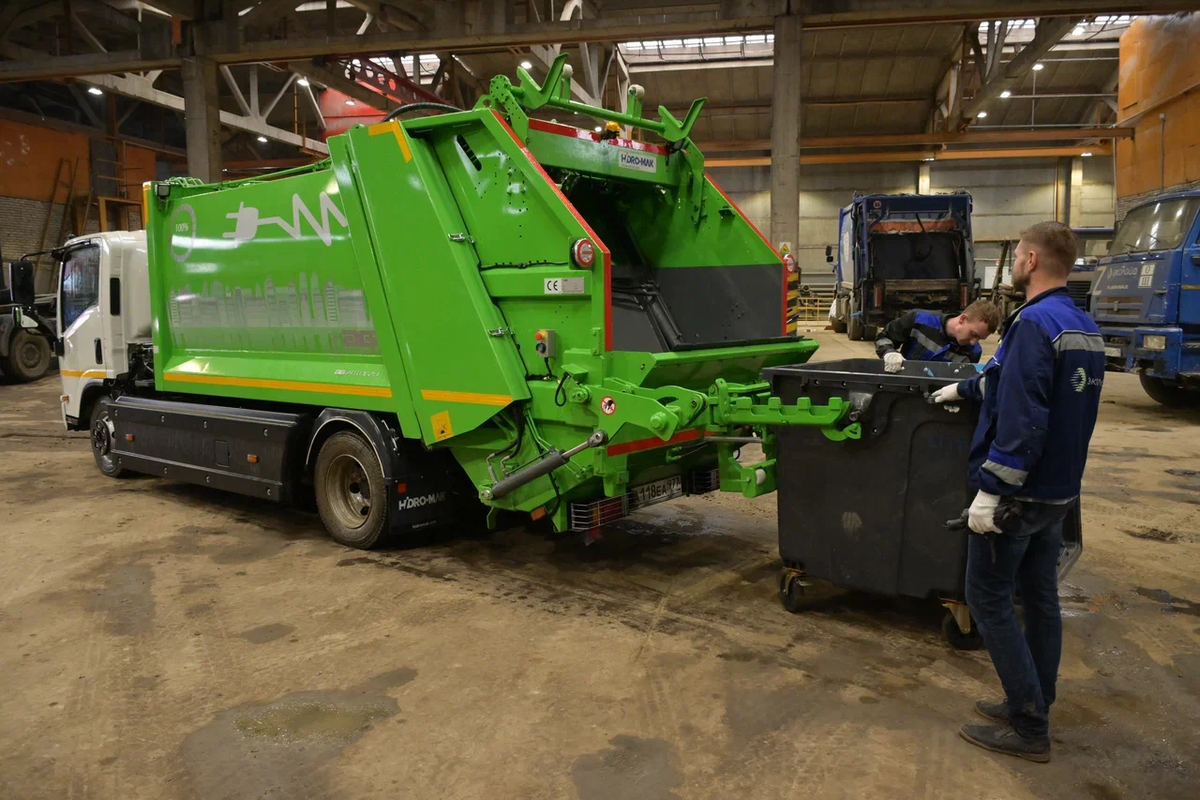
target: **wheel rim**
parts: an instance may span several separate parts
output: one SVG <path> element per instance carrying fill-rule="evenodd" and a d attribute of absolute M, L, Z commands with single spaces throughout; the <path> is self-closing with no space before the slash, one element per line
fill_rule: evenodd
<path fill-rule="evenodd" d="M 327 469 L 325 479 L 326 495 L 330 511 L 341 526 L 350 530 L 356 530 L 363 527 L 369 519 L 372 505 L 372 499 L 369 480 L 364 466 L 353 455 L 341 454 L 334 459 Z"/>
<path fill-rule="evenodd" d="M 31 370 L 37 368 L 41 362 L 41 352 L 36 342 L 28 341 L 21 346 L 19 354 L 19 361 L 24 368 Z"/>
<path fill-rule="evenodd" d="M 111 453 L 111 431 L 109 427 L 107 414 L 102 414 L 97 419 L 91 432 L 92 447 L 96 458 L 103 470 L 110 471 L 113 467 L 113 457 Z"/>

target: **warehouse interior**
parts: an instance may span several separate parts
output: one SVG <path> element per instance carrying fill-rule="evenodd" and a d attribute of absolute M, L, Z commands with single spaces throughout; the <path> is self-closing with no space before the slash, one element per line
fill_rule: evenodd
<path fill-rule="evenodd" d="M 813 797 L 1194 798 L 1200 774 L 1200 150 L 1200 12 L 1192 0 L 826 0 L 10 0 L 0 5 L 0 541 L 0 664 L 9 690 L 0 699 L 0 795 L 24 798 L 504 797 L 571 798 Z M 976 700 L 1004 695 L 978 626 L 972 635 L 962 592 L 869 591 L 784 555 L 786 537 L 838 538 L 868 562 L 887 548 L 860 532 L 865 507 L 887 508 L 897 473 L 906 473 L 901 517 L 943 504 L 947 489 L 919 483 L 925 464 L 966 457 L 973 424 L 952 444 L 914 432 L 900 462 L 866 448 L 848 469 L 825 448 L 866 445 L 876 419 L 810 375 L 798 384 L 842 421 L 819 421 L 770 371 L 787 367 L 753 325 L 767 308 L 772 338 L 783 292 L 784 333 L 798 361 L 881 376 L 884 284 L 856 277 L 849 219 L 860 197 L 971 195 L 963 271 L 940 312 L 949 319 L 976 297 L 1015 312 L 1017 245 L 1030 227 L 1053 220 L 1103 244 L 1079 250 L 1080 316 L 1095 321 L 1106 371 L 1076 506 L 1083 543 L 1057 581 L 1063 633 L 1047 765 L 976 749 L 958 735 Z M 279 448 L 307 472 L 281 502 L 205 486 L 220 470 L 188 478 L 186 454 L 131 476 L 100 455 L 152 441 L 152 428 L 95 427 L 98 403 L 153 395 L 177 410 L 202 385 L 237 385 L 183 330 L 227 274 L 222 253 L 261 252 L 239 266 L 252 272 L 282 251 L 274 270 L 301 270 L 296 317 L 273 311 L 280 271 L 210 321 L 231 350 L 254 350 L 252 293 L 270 327 L 339 325 L 340 344 L 270 338 L 286 359 L 235 379 L 254 390 L 219 401 L 254 426 L 290 425 L 309 442 Z M 452 499 L 463 519 L 355 545 L 329 528 L 317 454 L 331 438 L 361 431 L 390 502 L 407 480 L 390 471 L 360 418 L 311 399 L 267 402 L 289 380 L 319 391 L 305 358 L 317 354 L 363 385 L 382 438 L 464 462 L 453 483 L 400 497 L 400 511 Z M 72 247 L 85 240 L 138 254 L 81 308 L 68 312 Z M 1179 213 L 1134 236 L 1147 317 L 1134 287 L 1110 289 L 1126 221 L 1168 204 Z M 487 305 L 501 321 L 475 331 L 490 348 L 516 338 L 515 376 L 503 384 L 453 316 Z M 724 394 L 726 383 L 800 404 L 778 439 Z M 968 533 L 931 525 L 892 576 L 953 551 L 961 588 Z M 405 276 L 406 263 L 450 263 L 467 244 L 479 251 L 471 285 Z M 636 201 L 604 185 L 682 175 L 703 187 Z M 273 184 L 326 178 L 319 206 L 294 198 L 259 218 Z M 424 341 L 446 390 L 398 385 Z M 764 277 L 708 284 L 696 266 L 765 261 Z M 662 284 L 650 301 L 618 281 L 626 250 Z M 375 284 L 334 287 L 338 259 L 379 259 Z M 385 204 L 382 144 L 394 129 L 399 171 L 420 163 Z M 621 347 L 631 308 L 642 308 L 662 347 Z M 487 421 L 514 400 L 550 410 L 526 442 L 524 416 Z M 529 480 L 556 501 L 523 504 L 521 448 L 535 448 Z M 190 383 L 167 395 L 169 354 L 188 351 Z M 603 424 L 653 404 L 637 440 Z M 702 362 L 705 350 L 741 336 L 745 361 Z M 339 479 L 367 515 L 371 469 Z M 508 203 L 562 204 L 522 229 Z M 711 223 L 722 231 L 672 257 L 675 239 Z M 714 485 L 663 477 L 700 458 Z M 622 150 L 620 162 L 573 171 L 601 145 Z M 576 526 L 577 508 L 607 515 L 615 497 L 620 520 Z M 645 156 L 655 178 L 620 173 L 626 153 Z M 145 306 L 144 348 L 119 327 Z M 90 314 L 118 324 L 92 333 L 70 339 Z M 599 244 L 621 216 L 630 217 L 626 242 Z M 586 418 L 600 440 L 556 437 Z M 446 117 L 471 111 L 473 118 L 436 143 Z M 713 403 L 708 429 L 678 409 Z M 498 152 L 508 178 L 475 178 Z M 228 232 L 201 236 L 207 214 L 230 220 Z M 486 256 L 489 231 L 518 255 Z M 983 339 L 981 368 L 997 350 L 1003 330 Z M 571 459 L 595 469 L 567 488 Z M 657 456 L 646 492 L 631 475 Z M 430 314 L 416 327 L 401 319 L 403 307 Z M 105 365 L 111 339 L 130 360 Z M 916 416 L 945 410 L 910 396 Z M 901 374 L 935 379 L 912 358 Z M 551 277 L 558 250 L 572 277 Z M 492 448 L 489 424 L 514 442 Z M 413 343 L 375 345 L 393 330 Z M 544 273 L 535 298 L 518 286 Z M 592 241 L 557 235 L 579 224 Z"/>

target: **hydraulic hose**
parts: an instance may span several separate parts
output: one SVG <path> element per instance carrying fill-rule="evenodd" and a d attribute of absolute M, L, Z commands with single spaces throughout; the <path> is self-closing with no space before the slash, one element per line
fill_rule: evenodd
<path fill-rule="evenodd" d="M 442 113 L 462 112 L 463 109 L 447 104 L 432 102 L 419 102 L 400 106 L 387 114 L 382 121 L 387 122 L 392 121 L 401 115 L 406 113 L 425 110 L 436 110 Z"/>

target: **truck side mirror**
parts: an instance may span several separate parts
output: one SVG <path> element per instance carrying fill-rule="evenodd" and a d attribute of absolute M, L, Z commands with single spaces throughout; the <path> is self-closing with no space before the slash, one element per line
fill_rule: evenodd
<path fill-rule="evenodd" d="M 35 301 L 34 280 L 34 263 L 26 260 L 12 262 L 10 274 L 10 288 L 12 303 L 19 305 L 33 305 Z"/>
<path fill-rule="evenodd" d="M 832 245 L 827 245 L 825 249 L 825 259 L 827 263 L 833 263 L 833 258 Z"/>

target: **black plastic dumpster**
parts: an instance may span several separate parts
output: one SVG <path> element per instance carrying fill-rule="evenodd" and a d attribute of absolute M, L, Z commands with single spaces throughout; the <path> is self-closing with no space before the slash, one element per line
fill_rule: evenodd
<path fill-rule="evenodd" d="M 976 374 L 974 365 L 906 361 L 900 373 L 886 374 L 880 359 L 851 359 L 770 369 L 765 372 L 774 390 L 786 403 L 804 395 L 819 404 L 834 396 L 850 400 L 863 431 L 860 440 L 831 441 L 818 430 L 799 427 L 779 429 L 777 458 L 779 546 L 784 568 L 780 584 L 781 600 L 788 610 L 800 611 L 805 577 L 824 579 L 837 586 L 897 597 L 936 598 L 949 609 L 942 628 L 951 644 L 964 649 L 980 645 L 963 602 L 968 533 L 947 529 L 946 522 L 959 516 L 973 498 L 967 484 L 967 458 L 978 415 L 978 404 L 936 405 L 925 399 L 932 391 Z M 1077 505 L 1067 520 L 1059 572 L 1061 578 L 1078 557 L 1082 545 Z"/>

